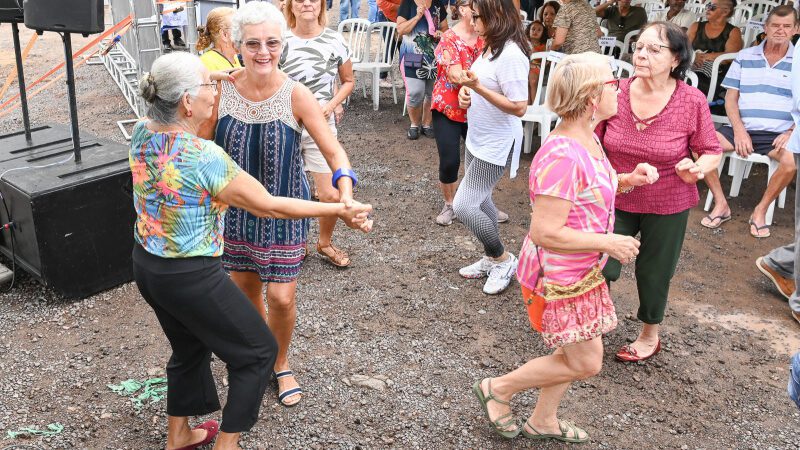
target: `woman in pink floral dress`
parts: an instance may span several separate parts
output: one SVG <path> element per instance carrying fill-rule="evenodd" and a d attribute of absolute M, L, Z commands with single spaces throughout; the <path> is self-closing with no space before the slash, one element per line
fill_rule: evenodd
<path fill-rule="evenodd" d="M 614 307 L 600 270 L 609 255 L 626 262 L 638 254 L 638 241 L 631 237 L 612 234 L 615 194 L 632 187 L 655 182 L 658 177 L 656 170 L 647 164 L 639 164 L 632 173 L 618 174 L 614 171 L 593 131 L 598 122 L 616 114 L 619 80 L 613 77 L 609 58 L 595 53 L 582 53 L 564 58 L 550 79 L 547 95 L 547 105 L 563 119 L 536 154 L 530 170 L 530 195 L 533 209 L 529 234 L 524 241 L 517 273 L 526 303 L 535 293 L 541 294 L 543 281 L 548 285 L 548 299 L 541 318 L 541 333 L 546 345 L 556 350 L 550 355 L 536 358 L 504 376 L 477 381 L 473 388 L 496 432 L 507 439 L 521 433 L 529 439 L 554 439 L 567 442 L 587 442 L 589 433 L 570 422 L 559 420 L 556 413 L 560 402 L 571 382 L 596 375 L 601 369 L 603 354 L 602 335 L 614 329 L 617 323 Z M 514 394 L 530 388 L 539 388 L 538 403 L 523 427 L 517 427 L 509 403 Z M 550 293 L 574 288 L 555 299 Z"/>

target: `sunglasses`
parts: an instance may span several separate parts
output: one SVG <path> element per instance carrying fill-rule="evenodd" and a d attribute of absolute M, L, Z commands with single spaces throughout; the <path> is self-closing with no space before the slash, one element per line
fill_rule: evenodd
<path fill-rule="evenodd" d="M 708 3 L 705 5 L 705 9 L 708 11 L 712 11 L 712 12 L 718 9 L 720 7 L 716 4 L 712 3 Z"/>
<path fill-rule="evenodd" d="M 262 43 L 263 42 L 256 40 L 248 40 L 243 43 L 244 46 L 247 51 L 254 54 L 257 53 L 265 46 L 268 51 L 272 52 L 280 50 L 282 45 L 282 41 L 277 39 L 272 39 Z"/>

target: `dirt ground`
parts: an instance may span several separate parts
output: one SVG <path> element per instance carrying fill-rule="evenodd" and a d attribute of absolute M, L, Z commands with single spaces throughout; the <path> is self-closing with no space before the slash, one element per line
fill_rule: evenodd
<path fill-rule="evenodd" d="M 313 255 L 307 259 L 299 282 L 297 327 L 290 360 L 306 395 L 298 407 L 289 409 L 278 406 L 274 389 L 268 389 L 256 427 L 242 439 L 243 448 L 566 448 L 555 443 L 541 444 L 524 440 L 503 441 L 491 432 L 469 387 L 480 377 L 499 375 L 547 352 L 538 335 L 530 329 L 516 282 L 501 296 L 485 296 L 478 281 L 461 280 L 456 270 L 482 255 L 476 241 L 461 223 L 442 228 L 433 222 L 441 206 L 437 183 L 437 158 L 434 141 L 423 137 L 414 142 L 405 139 L 407 120 L 384 88 L 379 112 L 360 95 L 361 77 L 340 129 L 340 138 L 360 176 L 357 198 L 375 205 L 376 228 L 369 236 L 339 228 L 335 241 L 352 254 L 352 268 L 338 271 Z M 634 338 L 640 325 L 635 318 L 637 296 L 630 268 L 612 290 L 620 321 L 618 328 L 606 337 L 606 362 L 600 376 L 572 385 L 559 414 L 585 427 L 594 439 L 580 448 L 627 449 L 799 449 L 800 414 L 787 398 L 788 356 L 800 347 L 798 324 L 792 320 L 787 304 L 754 265 L 755 258 L 793 239 L 794 187 L 790 189 L 785 208 L 776 210 L 771 239 L 751 239 L 746 222 L 766 183 L 766 169 L 756 166 L 740 197 L 732 199 L 733 219 L 716 232 L 701 227 L 702 207 L 693 209 L 682 256 L 673 281 L 663 335 L 664 351 L 645 364 L 624 365 L 613 360 L 615 349 Z M 0 449 L 27 443 L 28 448 L 155 449 L 164 447 L 166 423 L 163 401 L 135 410 L 129 400 L 112 392 L 107 385 L 131 378 L 144 379 L 160 374 L 169 356 L 169 347 L 152 313 L 132 282 L 81 301 L 66 300 L 20 271 L 14 288 L 0 297 Z M 81 130 L 122 142 L 114 121 L 134 117 L 102 66 L 83 66 L 77 72 Z M 496 189 L 495 202 L 512 217 L 501 229 L 504 242 L 516 255 L 528 227 L 527 171 L 533 155 L 526 154 L 516 179 L 505 178 Z M 67 122 L 66 89 L 59 83 L 31 101 L 33 123 Z M 37 45 L 26 66 L 29 80 L 62 60 L 58 37 L 50 33 Z M 28 426 L 41 428 L 58 421 L 65 429 L 55 436 L 9 439 L 5 433 Z M 0 79 L 12 69 L 10 28 L 0 25 Z M 516 397 L 512 406 L 520 420 L 528 415 L 537 398 L 534 390 Z M 0 119 L 0 133 L 22 128 L 18 111 Z M 213 366 L 222 402 L 226 394 L 224 365 L 215 359 Z M 354 375 L 372 376 L 372 389 L 354 384 Z M 310 234 L 313 249 L 315 225 Z"/>

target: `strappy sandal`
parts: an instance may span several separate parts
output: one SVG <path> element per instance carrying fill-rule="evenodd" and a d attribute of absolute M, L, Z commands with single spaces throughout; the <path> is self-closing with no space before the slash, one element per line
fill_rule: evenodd
<path fill-rule="evenodd" d="M 299 400 L 293 403 L 287 403 L 285 400 L 290 397 L 296 395 L 300 394 L 302 399 L 303 390 L 299 386 L 285 390 L 278 393 L 278 400 L 283 406 L 290 407 L 297 405 L 301 401 Z M 274 373 L 274 378 L 276 382 L 281 378 L 288 377 L 294 377 L 293 370 L 285 370 L 280 372 Z"/>
<path fill-rule="evenodd" d="M 558 420 L 558 422 L 561 434 L 546 434 L 538 432 L 531 424 L 529 420 L 525 423 L 534 433 L 527 432 L 523 427 L 521 432 L 523 436 L 529 439 L 535 440 L 552 439 L 569 443 L 584 443 L 590 440 L 588 433 L 584 430 L 578 427 L 573 422 Z M 585 434 L 585 438 L 580 438 L 581 434 Z"/>
<path fill-rule="evenodd" d="M 510 407 L 510 402 L 498 399 L 492 394 L 491 387 L 491 378 L 488 381 L 488 395 L 484 395 L 481 385 L 482 380 L 477 381 L 472 387 L 473 392 L 480 402 L 486 416 L 495 432 L 502 437 L 508 439 L 512 439 L 520 434 L 520 427 L 513 430 L 506 430 L 506 428 L 512 425 L 517 425 L 513 416 L 513 412 L 508 413 L 499 417 L 493 421 L 489 415 L 489 411 L 487 405 L 489 401 L 494 401 L 500 404 L 505 405 Z"/>
<path fill-rule="evenodd" d="M 335 266 L 341 268 L 346 267 L 350 265 L 350 259 L 348 253 L 336 247 L 332 244 L 324 247 L 320 247 L 317 243 L 317 252 Z"/>

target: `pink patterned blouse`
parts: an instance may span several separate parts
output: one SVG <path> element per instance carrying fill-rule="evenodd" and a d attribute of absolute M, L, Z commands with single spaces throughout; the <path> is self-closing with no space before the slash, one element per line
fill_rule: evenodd
<path fill-rule="evenodd" d="M 596 159 L 577 141 L 567 137 L 551 134 L 536 154 L 531 165 L 529 181 L 531 203 L 537 195 L 546 195 L 570 201 L 573 205 L 568 214 L 566 226 L 575 230 L 592 233 L 605 233 L 613 229 L 614 223 L 613 211 L 617 184 L 617 177 L 607 158 Z M 539 248 L 539 254 L 544 262 L 544 275 L 548 282 L 563 285 L 573 284 L 583 278 L 599 260 L 600 252 L 562 253 Z M 527 235 L 522 245 L 517 272 L 517 277 L 521 285 L 534 291 L 538 279 L 539 265 L 536 247 Z M 600 265 L 605 265 L 605 256 Z"/>
<path fill-rule="evenodd" d="M 663 110 L 653 118 L 637 118 L 650 124 L 640 132 L 636 126 L 636 117 L 631 108 L 630 85 L 635 78 L 621 80 L 617 114 L 597 127 L 596 132 L 601 139 L 611 164 L 618 173 L 631 173 L 638 163 L 646 162 L 657 168 L 660 178 L 655 184 L 637 187 L 629 193 L 618 196 L 615 207 L 625 212 L 666 215 L 682 212 L 697 205 L 699 198 L 697 185 L 684 183 L 673 168 L 683 158 L 691 158 L 691 151 L 700 155 L 721 153 L 722 149 L 717 139 L 706 98 L 699 90 L 679 80 L 672 96 Z"/>
<path fill-rule="evenodd" d="M 462 85 L 451 83 L 447 78 L 447 72 L 451 65 L 460 64 L 463 70 L 469 69 L 483 50 L 484 42 L 480 37 L 472 48 L 451 29 L 443 34 L 434 52 L 437 65 L 437 75 L 433 89 L 431 109 L 441 112 L 450 120 L 463 123 L 467 121 L 466 116 L 466 111 L 458 106 L 458 92 Z M 443 60 L 444 50 L 448 53 L 450 60 L 449 64 Z"/>

